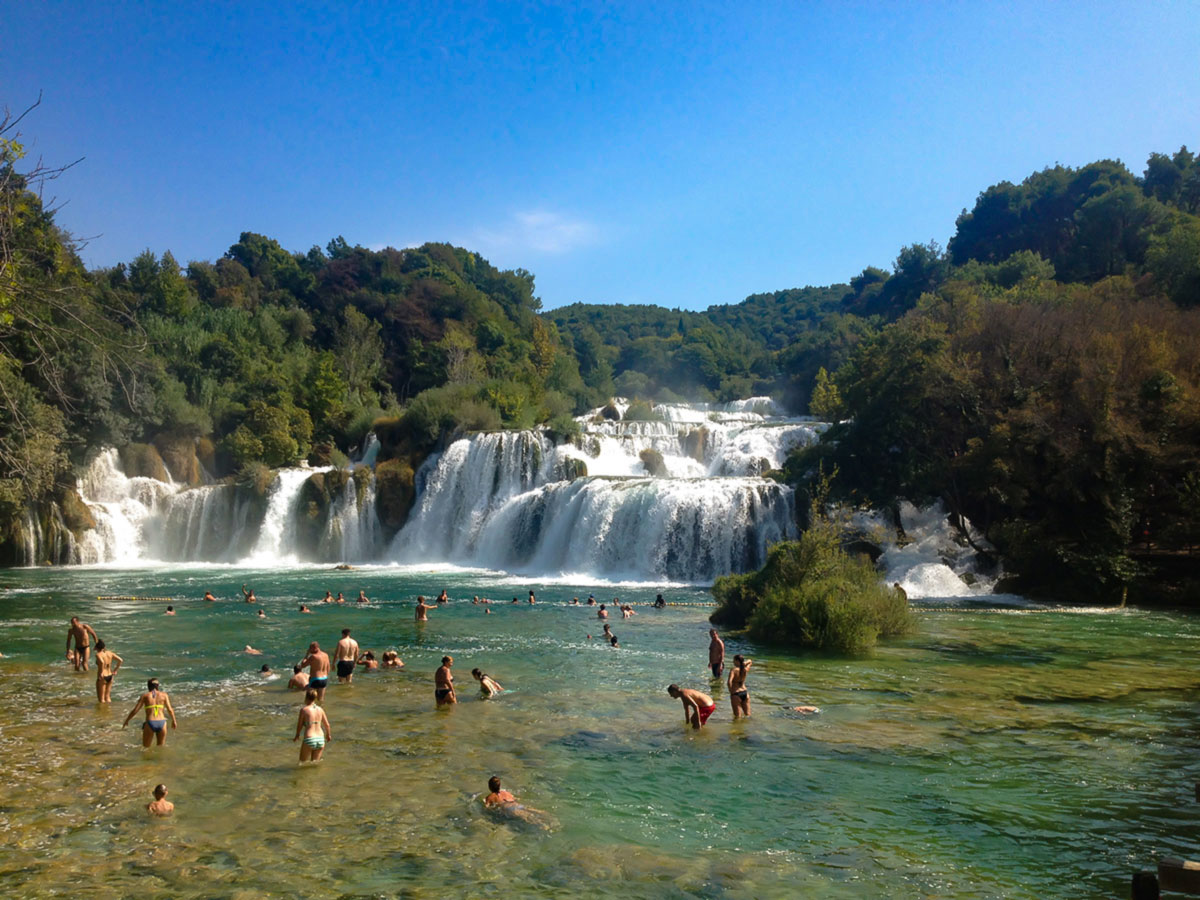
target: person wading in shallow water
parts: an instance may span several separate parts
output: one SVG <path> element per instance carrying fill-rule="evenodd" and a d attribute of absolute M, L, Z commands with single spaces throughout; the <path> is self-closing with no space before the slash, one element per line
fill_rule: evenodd
<path fill-rule="evenodd" d="M 300 748 L 299 763 L 320 761 L 325 745 L 331 738 L 331 730 L 329 721 L 325 712 L 318 704 L 318 692 L 310 688 L 305 695 L 305 704 L 300 710 L 295 734 L 293 741 L 299 740 L 303 734 L 303 742 Z"/>
<path fill-rule="evenodd" d="M 169 714 L 172 729 L 177 729 L 177 722 L 167 692 L 160 690 L 158 679 L 151 678 L 147 681 L 148 691 L 142 695 L 128 715 L 122 726 L 124 728 L 138 711 L 144 707 L 146 716 L 142 731 L 143 748 L 148 748 L 155 739 L 159 747 L 165 745 L 167 716 Z"/>
<path fill-rule="evenodd" d="M 113 651 L 107 649 L 103 640 L 97 640 L 96 647 L 97 677 L 96 686 L 98 702 L 103 703 L 111 703 L 112 681 L 123 663 L 123 659 Z"/>
<path fill-rule="evenodd" d="M 317 642 L 312 642 L 309 647 L 308 654 L 299 664 L 301 668 L 309 668 L 310 677 L 308 687 L 317 692 L 317 701 L 323 701 L 330 670 L 330 662 L 328 654 L 322 651 Z"/>
<path fill-rule="evenodd" d="M 712 698 L 708 695 L 696 690 L 685 688 L 680 688 L 677 684 L 671 684 L 667 688 L 669 695 L 682 701 L 685 712 L 685 721 L 689 722 L 694 729 L 700 729 L 715 710 L 716 706 Z"/>
<path fill-rule="evenodd" d="M 360 653 L 359 644 L 350 637 L 350 628 L 342 629 L 342 636 L 335 647 L 335 659 L 339 683 L 351 683 L 353 675 Z"/>
<path fill-rule="evenodd" d="M 709 648 L 709 665 L 714 678 L 720 678 L 723 671 L 723 663 L 725 652 L 725 646 L 715 629 L 710 629 L 709 632 L 711 638 Z"/>
<path fill-rule="evenodd" d="M 750 716 L 750 709 L 748 693 L 745 684 L 749 669 L 753 663 L 753 660 L 745 659 L 739 654 L 733 657 L 734 665 L 728 676 L 727 685 L 729 690 L 732 709 L 735 720 L 741 715 Z"/>
<path fill-rule="evenodd" d="M 90 640 L 98 640 L 98 636 L 92 627 L 86 623 L 81 622 L 77 617 L 71 617 L 68 629 L 68 634 L 66 644 L 67 658 L 73 662 L 76 671 L 89 671 Z M 72 639 L 76 645 L 73 652 L 71 647 Z"/>
<path fill-rule="evenodd" d="M 435 671 L 435 694 L 436 704 L 439 708 L 457 703 L 453 683 L 453 677 L 450 671 L 454 660 L 449 656 L 443 656 L 442 665 Z"/>

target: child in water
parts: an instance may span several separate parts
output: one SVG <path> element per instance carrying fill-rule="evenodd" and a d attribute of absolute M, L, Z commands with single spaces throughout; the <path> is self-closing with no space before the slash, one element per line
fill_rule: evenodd
<path fill-rule="evenodd" d="M 154 801 L 148 804 L 146 808 L 152 815 L 165 817 L 172 814 L 174 807 L 173 803 L 165 799 L 168 791 L 165 785 L 160 783 L 153 790 Z"/>

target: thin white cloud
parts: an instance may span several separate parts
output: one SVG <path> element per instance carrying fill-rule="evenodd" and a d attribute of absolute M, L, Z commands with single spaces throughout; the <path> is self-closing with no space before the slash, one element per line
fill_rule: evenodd
<path fill-rule="evenodd" d="M 475 243 L 488 251 L 529 251 L 555 255 L 567 253 L 579 248 L 594 244 L 599 240 L 600 232 L 596 225 L 581 219 L 574 219 L 552 211 L 538 209 L 514 212 L 507 222 L 498 227 L 476 229 L 474 236 Z"/>

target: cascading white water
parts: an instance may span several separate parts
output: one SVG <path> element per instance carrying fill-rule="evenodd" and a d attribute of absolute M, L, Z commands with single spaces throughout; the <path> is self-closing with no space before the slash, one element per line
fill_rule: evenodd
<path fill-rule="evenodd" d="M 578 419 L 584 434 L 575 442 L 556 446 L 539 432 L 484 434 L 455 442 L 429 467 L 413 515 L 392 544 L 392 558 L 405 562 L 436 560 L 542 574 L 578 573 L 609 578 L 707 582 L 719 575 L 761 566 L 769 543 L 796 536 L 792 489 L 756 476 L 781 465 L 789 449 L 816 440 L 822 425 L 801 420 L 769 420 L 754 410 L 660 404 L 652 421 L 611 421 L 594 412 Z M 667 477 L 648 477 L 647 450 L 658 456 Z M 587 477 L 567 481 L 572 462 L 586 466 Z M 622 411 L 629 405 L 618 399 L 613 406 Z"/>
<path fill-rule="evenodd" d="M 320 543 L 319 552 L 322 559 L 328 561 L 367 562 L 377 558 L 381 548 L 382 537 L 378 518 L 375 511 L 375 495 L 373 481 L 364 493 L 361 501 L 355 479 L 350 477 L 339 495 L 332 502 Z"/>
<path fill-rule="evenodd" d="M 969 598 L 991 594 L 999 573 L 979 574 L 978 553 L 951 524 L 945 509 L 939 502 L 921 509 L 906 501 L 899 504 L 900 523 L 906 539 L 904 543 L 898 542 L 895 526 L 880 512 L 858 512 L 853 517 L 854 526 L 863 532 L 874 536 L 884 551 L 879 563 L 887 583 L 898 583 L 911 599 Z M 986 540 L 972 529 L 970 538 L 976 546 L 991 550 Z"/>
<path fill-rule="evenodd" d="M 785 418 L 763 397 L 731 405 L 656 405 L 653 421 L 607 421 L 597 411 L 578 418 L 582 433 L 576 440 L 558 445 L 543 431 L 488 433 L 457 441 L 426 462 L 416 477 L 417 501 L 406 525 L 386 549 L 375 508 L 374 474 L 362 470 L 378 451 L 378 442 L 368 441 L 355 473 L 304 487 L 313 474 L 331 469 L 294 468 L 277 471 L 265 499 L 229 483 L 192 488 L 123 474 L 116 450 L 100 452 L 77 486 L 98 524 L 76 541 L 64 526 L 50 528 L 60 546 L 43 548 L 42 524 L 31 511 L 24 524 L 27 563 L 36 564 L 36 548 L 76 562 L 211 561 L 273 566 L 302 560 L 329 562 L 447 562 L 536 575 L 707 582 L 722 574 L 760 567 L 771 542 L 796 537 L 792 489 L 760 476 L 782 465 L 790 449 L 815 442 L 826 425 L 803 418 Z M 858 526 L 880 534 L 886 580 L 901 583 L 913 598 L 980 596 L 991 589 L 992 579 L 978 576 L 978 556 L 950 527 L 941 508 L 920 510 L 905 503 L 900 511 L 908 542 L 900 545 L 881 514 L 859 514 Z M 631 405 L 619 399 L 613 405 L 622 413 Z"/>
<path fill-rule="evenodd" d="M 233 485 L 221 484 L 198 487 L 175 494 L 167 500 L 165 513 L 155 536 L 149 540 L 154 557 L 165 560 L 198 560 L 220 562 L 234 562 L 243 555 L 245 547 L 255 542 L 259 526 L 255 505 Z"/>
<path fill-rule="evenodd" d="M 287 468 L 278 470 L 268 493 L 266 511 L 258 531 L 258 538 L 251 553 L 244 561 L 251 564 L 268 566 L 296 562 L 296 509 L 303 484 L 317 471 L 330 471 L 326 469 Z"/>
<path fill-rule="evenodd" d="M 96 528 L 87 531 L 77 545 L 76 554 L 80 563 L 114 562 L 135 564 L 146 557 L 145 523 L 160 511 L 163 503 L 177 491 L 174 485 L 146 477 L 128 478 L 122 470 L 117 450 L 110 448 L 99 453 L 78 484 L 78 491 L 89 507 L 96 522 Z"/>

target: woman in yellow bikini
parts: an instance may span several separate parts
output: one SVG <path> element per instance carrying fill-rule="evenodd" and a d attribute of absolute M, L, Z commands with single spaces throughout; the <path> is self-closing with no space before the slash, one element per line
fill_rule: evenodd
<path fill-rule="evenodd" d="M 140 709 L 145 708 L 146 715 L 142 730 L 142 742 L 144 748 L 149 748 L 154 739 L 159 747 L 165 745 L 167 716 L 169 715 L 172 729 L 177 729 L 177 724 L 174 711 L 167 693 L 159 688 L 158 679 L 148 679 L 148 691 L 139 698 L 135 707 L 131 710 L 123 724 L 123 729 Z"/>

